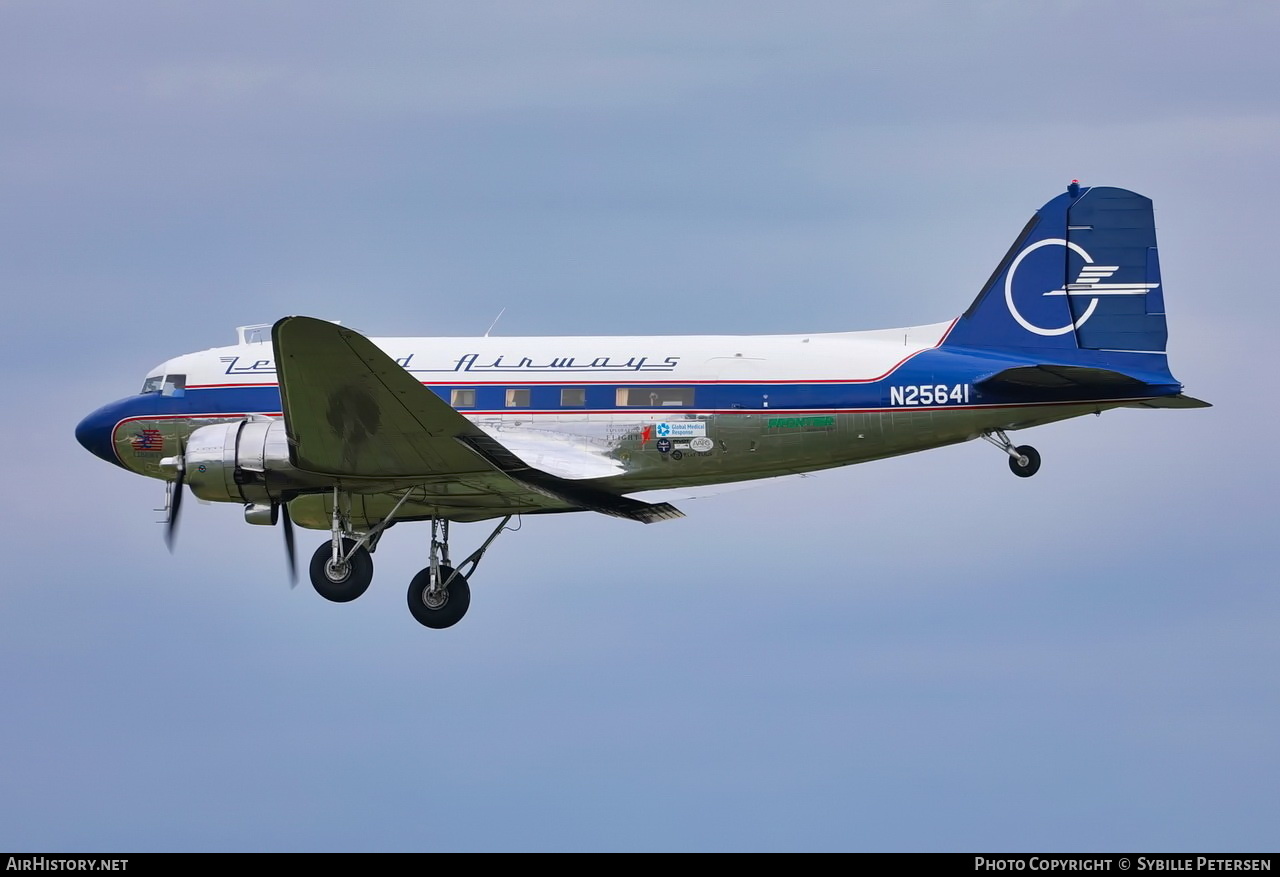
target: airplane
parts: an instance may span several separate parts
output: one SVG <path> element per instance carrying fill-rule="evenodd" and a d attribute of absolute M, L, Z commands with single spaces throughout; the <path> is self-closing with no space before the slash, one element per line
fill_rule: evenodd
<path fill-rule="evenodd" d="M 1166 317 L 1151 200 L 1128 190 L 1072 183 L 1028 221 L 966 311 L 950 321 L 897 329 L 790 335 L 370 338 L 334 322 L 299 315 L 237 330 L 237 344 L 171 358 L 147 373 L 140 393 L 102 406 L 79 422 L 75 437 L 89 452 L 126 470 L 166 482 L 166 540 L 172 549 L 184 491 L 206 501 L 241 504 L 248 524 L 282 526 L 290 570 L 295 564 L 293 524 L 330 533 L 309 562 L 310 583 L 327 600 L 347 603 L 364 593 L 373 578 L 373 554 L 390 525 L 413 521 L 430 522 L 429 562 L 410 582 L 406 601 L 415 620 L 429 628 L 450 628 L 468 612 L 471 578 L 486 551 L 516 515 L 590 511 L 650 524 L 684 516 L 672 503 L 651 495 L 803 473 L 900 455 L 982 438 L 1002 451 L 1014 476 L 1031 477 L 1042 465 L 1035 447 L 1015 444 L 1008 432 L 1118 408 L 1201 408 L 1209 404 L 1184 394 L 1168 368 Z M 498 520 L 478 549 L 456 564 L 449 554 L 450 523 Z"/>

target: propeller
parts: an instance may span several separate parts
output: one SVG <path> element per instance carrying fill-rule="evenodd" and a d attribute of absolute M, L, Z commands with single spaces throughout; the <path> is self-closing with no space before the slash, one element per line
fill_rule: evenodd
<path fill-rule="evenodd" d="M 174 477 L 170 483 L 170 490 L 167 519 L 165 523 L 165 542 L 171 554 L 174 550 L 183 496 L 185 492 L 185 457 L 180 455 L 164 458 L 158 462 L 161 467 L 172 472 Z M 288 505 L 288 497 L 282 497 L 277 507 L 279 511 L 278 523 L 282 524 L 289 577 L 291 587 L 297 587 L 297 569 L 294 531 Z"/>
<path fill-rule="evenodd" d="M 159 465 L 173 470 L 175 477 L 172 483 L 168 513 L 165 530 L 165 542 L 168 549 L 172 554 L 176 539 L 179 517 L 184 490 L 185 474 L 184 458 L 181 456 L 162 459 Z"/>
<path fill-rule="evenodd" d="M 289 573 L 290 587 L 294 588 L 297 584 L 297 574 L 295 548 L 294 533 L 287 500 L 282 498 L 279 508 L 280 514 L 279 523 L 283 526 L 284 541 Z"/>

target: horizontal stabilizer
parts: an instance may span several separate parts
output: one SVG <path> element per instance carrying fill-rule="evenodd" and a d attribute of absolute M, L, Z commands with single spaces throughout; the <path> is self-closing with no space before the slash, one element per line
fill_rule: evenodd
<path fill-rule="evenodd" d="M 1098 368 L 1041 364 L 1042 365 L 1009 368 L 980 379 L 975 384 L 987 388 L 1012 390 L 1088 388 L 1119 392 L 1131 389 L 1135 390 L 1147 386 L 1145 382 L 1116 371 Z"/>
<path fill-rule="evenodd" d="M 1213 407 L 1212 404 L 1183 394 L 1173 396 L 1163 397 L 1132 403 L 1128 407 L 1160 408 L 1177 409 L 1200 408 Z"/>

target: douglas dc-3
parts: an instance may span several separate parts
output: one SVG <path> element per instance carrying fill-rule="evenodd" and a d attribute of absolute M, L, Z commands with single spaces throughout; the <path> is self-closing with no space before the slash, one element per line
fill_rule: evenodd
<path fill-rule="evenodd" d="M 236 345 L 170 358 L 147 375 L 140 393 L 103 406 L 79 423 L 75 436 L 92 454 L 133 472 L 166 482 L 167 537 L 171 545 L 185 486 L 204 501 L 240 503 L 249 524 L 282 525 L 289 561 L 293 565 L 293 523 L 330 533 L 310 562 L 310 579 L 318 594 L 336 603 L 356 599 L 372 582 L 374 549 L 393 522 L 430 521 L 429 563 L 408 586 L 408 605 L 415 619 L 429 628 L 446 628 L 461 620 L 470 603 L 469 579 L 487 549 L 514 515 L 588 511 L 649 523 L 683 516 L 672 504 L 634 495 L 759 479 L 858 463 L 983 438 L 1002 450 L 1014 475 L 1028 478 L 1041 466 L 1037 450 L 1011 441 L 1006 432 L 1121 407 L 1194 408 L 1208 404 L 1185 395 L 1167 366 L 1165 308 L 1151 200 L 1127 190 L 1073 184 L 1032 216 L 965 313 L 949 322 L 898 329 L 797 335 L 744 336 L 369 338 L 333 322 L 293 315 L 268 326 L 241 327 Z M 456 566 L 449 556 L 449 523 L 501 519 L 479 548 Z"/>

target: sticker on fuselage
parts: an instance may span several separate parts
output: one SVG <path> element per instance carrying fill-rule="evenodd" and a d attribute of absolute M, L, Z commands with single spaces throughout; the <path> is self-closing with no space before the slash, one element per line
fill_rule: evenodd
<path fill-rule="evenodd" d="M 157 453 L 163 451 L 163 435 L 160 429 L 152 428 L 143 428 L 132 437 L 131 444 L 134 453 Z"/>
<path fill-rule="evenodd" d="M 672 447 L 672 443 L 670 439 L 666 438 L 661 438 L 656 441 L 655 446 L 659 452 L 665 454 L 671 451 Z"/>
<path fill-rule="evenodd" d="M 706 423 L 701 421 L 688 421 L 686 422 L 660 422 L 655 425 L 655 433 L 660 438 L 692 438 L 706 435 Z"/>
<path fill-rule="evenodd" d="M 689 448 L 694 451 L 700 453 L 705 453 L 711 451 L 714 446 L 713 441 L 707 437 L 703 436 L 692 439 L 689 443 Z"/>

